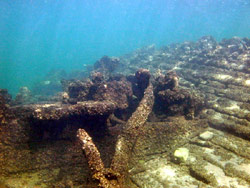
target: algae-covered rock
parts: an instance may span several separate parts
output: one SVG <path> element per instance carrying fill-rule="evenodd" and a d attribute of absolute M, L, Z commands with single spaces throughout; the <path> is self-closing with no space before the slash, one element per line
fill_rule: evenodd
<path fill-rule="evenodd" d="M 205 140 L 211 140 L 213 136 L 213 133 L 209 131 L 206 131 L 202 133 L 198 136 L 202 139 Z"/>
<path fill-rule="evenodd" d="M 174 159 L 178 162 L 186 162 L 189 156 L 189 150 L 186 148 L 179 148 L 175 150 L 174 155 Z"/>

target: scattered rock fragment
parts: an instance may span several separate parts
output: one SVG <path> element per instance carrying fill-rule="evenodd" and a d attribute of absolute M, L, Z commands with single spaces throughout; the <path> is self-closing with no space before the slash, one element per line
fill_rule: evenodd
<path fill-rule="evenodd" d="M 189 150 L 186 148 L 179 148 L 175 150 L 174 155 L 174 160 L 179 163 L 184 162 L 186 162 L 189 156 Z"/>
<path fill-rule="evenodd" d="M 213 137 L 213 133 L 209 131 L 206 131 L 202 133 L 198 136 L 203 140 L 211 140 Z"/>

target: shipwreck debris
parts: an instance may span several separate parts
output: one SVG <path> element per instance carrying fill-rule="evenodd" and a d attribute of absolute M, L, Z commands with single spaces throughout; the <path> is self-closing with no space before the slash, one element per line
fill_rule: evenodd
<path fill-rule="evenodd" d="M 99 182 L 98 186 L 104 188 L 120 188 L 118 180 L 120 175 L 112 170 L 112 169 L 105 168 L 101 158 L 100 153 L 95 145 L 92 140 L 92 139 L 87 132 L 83 129 L 79 129 L 77 132 L 77 136 L 80 140 L 82 144 L 82 149 L 84 150 L 86 157 L 88 161 L 89 168 L 90 168 L 92 173 L 92 177 Z"/>
<path fill-rule="evenodd" d="M 250 71 L 250 43 L 248 38 L 241 39 L 236 37 L 217 42 L 210 36 L 202 38 L 196 42 L 186 42 L 167 46 L 160 49 L 148 50 L 143 49 L 119 58 L 119 66 L 105 76 L 99 68 L 94 70 L 92 77 L 84 78 L 79 75 L 78 80 L 64 80 L 64 92 L 56 97 L 41 98 L 33 95 L 26 104 L 15 105 L 6 91 L 0 90 L 1 94 L 6 96 L 0 98 L 0 180 L 9 187 L 14 187 L 14 181 L 25 186 L 30 186 L 31 179 L 37 181 L 37 185 L 43 184 L 49 187 L 63 186 L 88 186 L 92 183 L 87 159 L 82 154 L 80 143 L 75 134 L 79 128 L 86 131 L 99 151 L 104 167 L 103 176 L 98 173 L 97 178 L 104 177 L 109 183 L 121 185 L 125 182 L 138 187 L 167 187 L 171 186 L 192 187 L 197 186 L 249 187 L 249 149 L 250 103 L 249 99 L 250 87 L 249 75 Z M 141 68 L 150 70 L 155 99 L 154 108 L 146 123 L 139 127 L 128 129 L 132 123 L 126 122 L 138 106 L 144 95 L 144 89 L 148 88 L 147 82 L 138 80 L 134 73 Z M 185 147 L 189 150 L 189 157 L 181 165 L 172 163 L 171 157 L 176 149 Z M 125 155 L 112 162 L 112 158 L 118 151 L 121 142 L 134 142 L 122 151 L 132 149 L 128 169 Z M 22 175 L 27 173 L 31 178 L 26 182 Z M 124 160 L 121 166 L 116 166 L 119 160 Z M 204 135 L 208 130 L 214 136 Z M 171 172 L 172 176 L 165 176 L 166 172 Z M 35 179 L 34 174 L 41 174 Z M 126 136 L 130 136 L 131 140 L 127 140 Z M 139 71 L 143 75 L 146 71 Z M 137 138 L 132 137 L 133 133 Z M 94 187 L 97 185 L 95 180 Z"/>
<path fill-rule="evenodd" d="M 147 119 L 149 114 L 151 113 L 154 102 L 153 85 L 149 82 L 144 94 L 144 96 L 136 110 L 129 119 L 125 125 L 123 132 L 119 136 L 116 144 L 115 153 L 112 162 L 111 167 L 114 177 L 114 172 L 119 175 L 116 178 L 119 184 L 123 185 L 125 180 L 124 179 L 128 173 L 128 169 L 129 159 L 138 135 L 142 130 L 142 128 L 145 123 Z M 107 187 L 111 187 L 114 185 L 106 178 L 105 173 L 110 170 L 105 169 L 101 159 L 100 154 L 96 147 L 92 141 L 91 137 L 87 134 L 85 130 L 79 128 L 78 133 L 78 138 L 82 141 L 83 145 L 83 149 L 87 157 L 89 166 L 95 179 L 99 180 L 100 184 L 98 185 L 105 188 Z M 148 75 L 148 81 L 150 77 Z"/>

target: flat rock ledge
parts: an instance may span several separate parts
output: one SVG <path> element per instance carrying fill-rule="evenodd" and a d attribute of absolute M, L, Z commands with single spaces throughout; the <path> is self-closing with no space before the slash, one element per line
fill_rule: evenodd
<path fill-rule="evenodd" d="M 174 151 L 171 156 L 168 152 L 155 154 L 154 156 L 146 155 L 145 159 L 140 159 L 138 164 L 130 168 L 130 179 L 132 183 L 131 188 L 138 188 L 155 187 L 159 188 L 174 187 L 186 187 L 193 188 L 202 187 L 206 188 L 223 187 L 248 188 L 250 184 L 250 144 L 248 141 L 232 135 L 212 128 L 207 128 L 200 134 L 202 135 L 208 131 L 214 136 L 207 140 L 202 139 L 199 135 L 195 136 L 186 143 L 180 146 L 189 152 L 184 153 L 183 156 L 187 160 L 179 162 L 174 158 Z"/>

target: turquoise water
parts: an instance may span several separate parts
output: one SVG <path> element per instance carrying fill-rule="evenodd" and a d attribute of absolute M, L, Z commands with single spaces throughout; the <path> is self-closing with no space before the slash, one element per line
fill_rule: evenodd
<path fill-rule="evenodd" d="M 119 56 L 146 45 L 153 44 L 160 46 L 176 42 L 195 40 L 205 35 L 211 35 L 218 40 L 234 36 L 245 37 L 250 37 L 250 0 L 244 0 L 143 0 L 28 0 L 0 0 L 0 88 L 6 88 L 14 95 L 21 86 L 30 86 L 36 81 L 43 78 L 47 72 L 54 68 L 57 69 L 64 69 L 68 72 L 75 69 L 85 69 L 84 64 L 92 64 L 104 55 L 113 56 Z"/>

